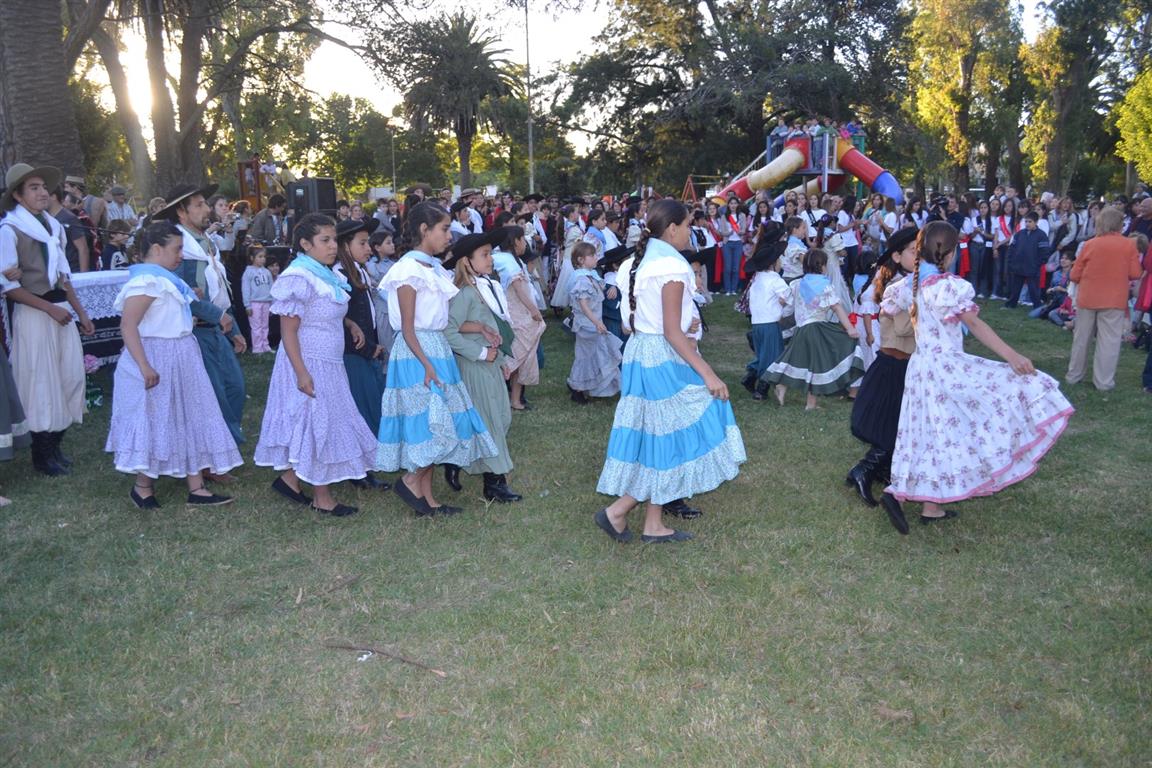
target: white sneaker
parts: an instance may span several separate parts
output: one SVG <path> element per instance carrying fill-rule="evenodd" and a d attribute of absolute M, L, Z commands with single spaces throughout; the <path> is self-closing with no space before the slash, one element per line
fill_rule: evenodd
<path fill-rule="evenodd" d="M 981 293 L 977 293 L 976 296 L 977 299 L 985 299 L 986 297 L 985 295 Z"/>

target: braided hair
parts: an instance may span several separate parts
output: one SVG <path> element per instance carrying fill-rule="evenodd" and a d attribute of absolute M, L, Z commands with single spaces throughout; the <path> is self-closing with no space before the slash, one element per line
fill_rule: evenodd
<path fill-rule="evenodd" d="M 652 237 L 660 238 L 671 224 L 684 224 L 688 219 L 689 209 L 683 204 L 671 198 L 664 198 L 652 203 L 649 207 L 645 225 L 642 229 L 641 235 L 636 247 L 636 254 L 629 273 L 628 298 L 631 318 L 636 312 L 635 279 L 638 269 L 647 249 L 648 242 Z"/>
<path fill-rule="evenodd" d="M 946 221 L 936 220 L 927 223 L 920 231 L 917 237 L 917 256 L 913 274 L 913 298 L 909 313 L 913 325 L 917 324 L 918 316 L 917 300 L 920 280 L 920 262 L 926 260 L 943 271 L 954 254 L 959 238 L 959 234 L 955 227 Z"/>

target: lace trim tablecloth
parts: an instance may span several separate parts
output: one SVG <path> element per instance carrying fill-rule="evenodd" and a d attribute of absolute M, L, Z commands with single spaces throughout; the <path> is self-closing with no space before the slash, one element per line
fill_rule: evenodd
<path fill-rule="evenodd" d="M 114 308 L 114 300 L 129 277 L 128 270 L 108 270 L 73 274 L 71 280 L 74 289 L 81 304 L 93 321 L 120 315 Z"/>

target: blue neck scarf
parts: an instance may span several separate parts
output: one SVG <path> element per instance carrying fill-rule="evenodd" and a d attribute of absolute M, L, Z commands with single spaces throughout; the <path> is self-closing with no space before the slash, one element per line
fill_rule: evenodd
<path fill-rule="evenodd" d="M 351 292 L 351 286 L 342 276 L 336 273 L 330 268 L 322 264 L 306 254 L 298 252 L 290 266 L 295 266 L 315 276 L 333 289 L 334 298 L 341 299 L 345 292 Z"/>
<path fill-rule="evenodd" d="M 644 259 L 667 258 L 674 258 L 678 259 L 686 264 L 688 263 L 682 254 L 671 245 L 660 239 L 655 237 L 648 239 L 643 256 Z"/>
<path fill-rule="evenodd" d="M 919 278 L 921 282 L 934 275 L 940 274 L 940 269 L 933 264 L 921 261 L 919 268 Z"/>
<path fill-rule="evenodd" d="M 790 234 L 788 242 L 789 246 L 797 246 L 803 248 L 807 248 L 806 243 L 802 239 Z"/>
<path fill-rule="evenodd" d="M 174 273 L 155 264 L 149 263 L 138 263 L 130 266 L 128 270 L 130 279 L 142 275 L 147 275 L 161 278 L 167 280 L 177 288 L 185 300 L 183 311 L 186 317 L 191 318 L 190 300 L 196 300 L 196 297 L 190 286 Z"/>
<path fill-rule="evenodd" d="M 442 266 L 440 260 L 433 256 L 418 250 L 411 250 L 405 254 L 404 258 L 411 258 L 426 265 L 435 267 Z"/>
<path fill-rule="evenodd" d="M 799 291 L 802 299 L 806 304 L 810 304 L 820 296 L 831 284 L 831 282 L 828 277 L 822 274 L 806 274 L 801 278 Z"/>
<path fill-rule="evenodd" d="M 590 225 L 587 230 L 587 234 L 592 234 L 600 241 L 601 245 L 606 246 L 606 237 L 601 229 Z"/>

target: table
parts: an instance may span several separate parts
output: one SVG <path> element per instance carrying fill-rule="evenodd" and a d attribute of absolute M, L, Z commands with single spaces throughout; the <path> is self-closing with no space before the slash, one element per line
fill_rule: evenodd
<path fill-rule="evenodd" d="M 129 277 L 128 270 L 108 270 L 73 274 L 71 280 L 78 299 L 86 311 L 96 330 L 93 336 L 81 337 L 84 353 L 92 355 L 101 361 L 101 365 L 117 361 L 123 344 L 120 328 L 120 313 L 113 307 L 116 297 Z"/>

